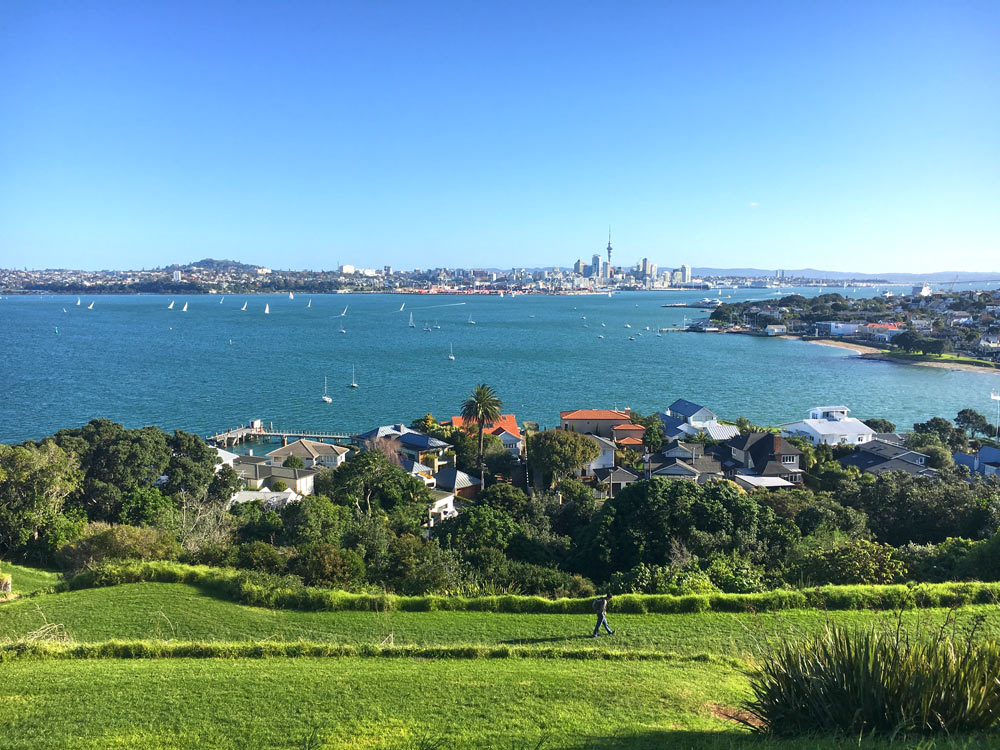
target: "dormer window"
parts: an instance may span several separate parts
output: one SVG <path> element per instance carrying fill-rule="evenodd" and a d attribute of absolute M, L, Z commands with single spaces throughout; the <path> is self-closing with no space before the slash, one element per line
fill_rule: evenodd
<path fill-rule="evenodd" d="M 782 463 L 788 464 L 792 464 L 796 463 L 797 457 L 794 455 L 783 455 L 781 458 Z"/>

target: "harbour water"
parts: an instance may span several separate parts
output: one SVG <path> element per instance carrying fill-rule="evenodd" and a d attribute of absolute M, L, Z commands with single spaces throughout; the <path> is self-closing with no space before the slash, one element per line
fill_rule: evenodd
<path fill-rule="evenodd" d="M 708 295 L 730 301 L 776 297 L 778 290 L 742 290 L 623 293 L 609 296 L 331 295 L 177 296 L 172 310 L 166 296 L 82 296 L 30 295 L 0 299 L 0 442 L 15 443 L 104 416 L 132 427 L 151 424 L 204 435 L 257 418 L 291 429 L 354 432 L 379 424 L 410 421 L 428 412 L 439 418 L 454 415 L 475 383 L 490 383 L 517 418 L 555 427 L 561 409 L 629 406 L 644 413 L 661 409 L 678 397 L 699 401 L 729 420 L 741 415 L 771 425 L 801 418 L 812 405 L 846 403 L 857 418 L 885 417 L 904 427 L 936 415 L 952 418 L 963 407 L 990 413 L 990 390 L 1000 388 L 1000 375 L 861 360 L 850 351 L 798 341 L 741 336 L 657 331 L 709 312 L 661 305 L 696 301 Z M 782 289 L 812 297 L 821 289 Z M 322 401 L 324 375 L 333 403 Z M 353 368 L 359 387 L 350 389 Z"/>

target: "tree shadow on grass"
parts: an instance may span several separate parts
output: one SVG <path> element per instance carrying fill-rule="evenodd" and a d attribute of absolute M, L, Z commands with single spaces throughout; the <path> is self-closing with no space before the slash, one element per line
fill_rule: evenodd
<path fill-rule="evenodd" d="M 928 750 L 986 750 L 997 746 L 997 735 L 992 733 L 979 733 L 951 736 L 943 736 L 909 742 L 891 741 L 884 738 L 837 737 L 828 735 L 814 735 L 791 738 L 775 738 L 739 730 L 706 731 L 702 730 L 658 730 L 633 734 L 627 733 L 604 737 L 589 737 L 576 743 L 542 743 L 540 750 L 553 750 L 557 747 L 561 750 L 858 750 L 893 750 L 907 748 L 924 748 Z M 512 747 L 535 748 L 533 742 L 519 746 L 515 743 Z"/>

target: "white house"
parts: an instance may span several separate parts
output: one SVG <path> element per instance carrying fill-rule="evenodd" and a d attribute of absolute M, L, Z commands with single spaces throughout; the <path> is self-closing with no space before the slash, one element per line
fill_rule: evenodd
<path fill-rule="evenodd" d="M 455 505 L 455 493 L 432 489 L 431 494 L 433 499 L 428 511 L 428 528 L 432 528 L 435 524 L 458 515 Z"/>
<path fill-rule="evenodd" d="M 591 434 L 587 434 L 586 437 L 594 441 L 597 445 L 601 452 L 597 458 L 577 471 L 576 476 L 581 477 L 593 476 L 598 469 L 610 469 L 614 467 L 614 460 L 615 446 L 614 442 L 608 439 Z"/>
<path fill-rule="evenodd" d="M 824 444 L 831 445 L 856 445 L 866 443 L 874 439 L 876 432 L 858 419 L 847 416 L 850 410 L 845 406 L 825 406 L 811 408 L 808 418 L 781 426 L 781 435 L 788 437 L 801 437 L 807 439 L 814 445 Z"/>

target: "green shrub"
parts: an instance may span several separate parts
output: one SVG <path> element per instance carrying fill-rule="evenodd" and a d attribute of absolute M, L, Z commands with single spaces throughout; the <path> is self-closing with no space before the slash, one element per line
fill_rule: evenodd
<path fill-rule="evenodd" d="M 760 654 L 758 667 L 750 675 L 754 698 L 743 706 L 757 720 L 753 723 L 757 731 L 777 735 L 802 735 L 820 732 L 839 733 L 854 737 L 870 734 L 895 736 L 916 733 L 983 731 L 994 727 L 1000 717 L 1000 645 L 993 641 L 951 638 L 943 634 L 906 633 L 901 627 L 881 627 L 877 624 L 865 630 L 833 626 L 824 633 L 804 640 L 784 641 Z"/>
<path fill-rule="evenodd" d="M 58 552 L 59 562 L 71 574 L 91 565 L 114 559 L 143 560 L 176 560 L 182 550 L 174 537 L 161 529 L 123 525 L 111 526 L 104 523 L 92 523 L 87 526 L 82 537 L 63 545 Z"/>
<path fill-rule="evenodd" d="M 894 548 L 886 544 L 864 540 L 856 540 L 843 543 L 832 549 L 812 552 L 797 564 L 793 574 L 804 580 L 819 583 L 844 585 L 859 584 L 889 584 L 901 579 L 906 575 L 906 566 L 898 557 Z"/>
<path fill-rule="evenodd" d="M 237 563 L 239 567 L 262 572 L 278 574 L 285 572 L 288 566 L 290 555 L 267 543 L 260 541 L 255 541 L 238 546 Z"/>
<path fill-rule="evenodd" d="M 363 559 L 356 552 L 338 549 L 335 545 L 323 543 L 315 543 L 305 546 L 291 563 L 291 570 L 299 575 L 307 585 L 335 588 L 347 588 L 358 585 L 364 581 L 366 573 Z"/>

